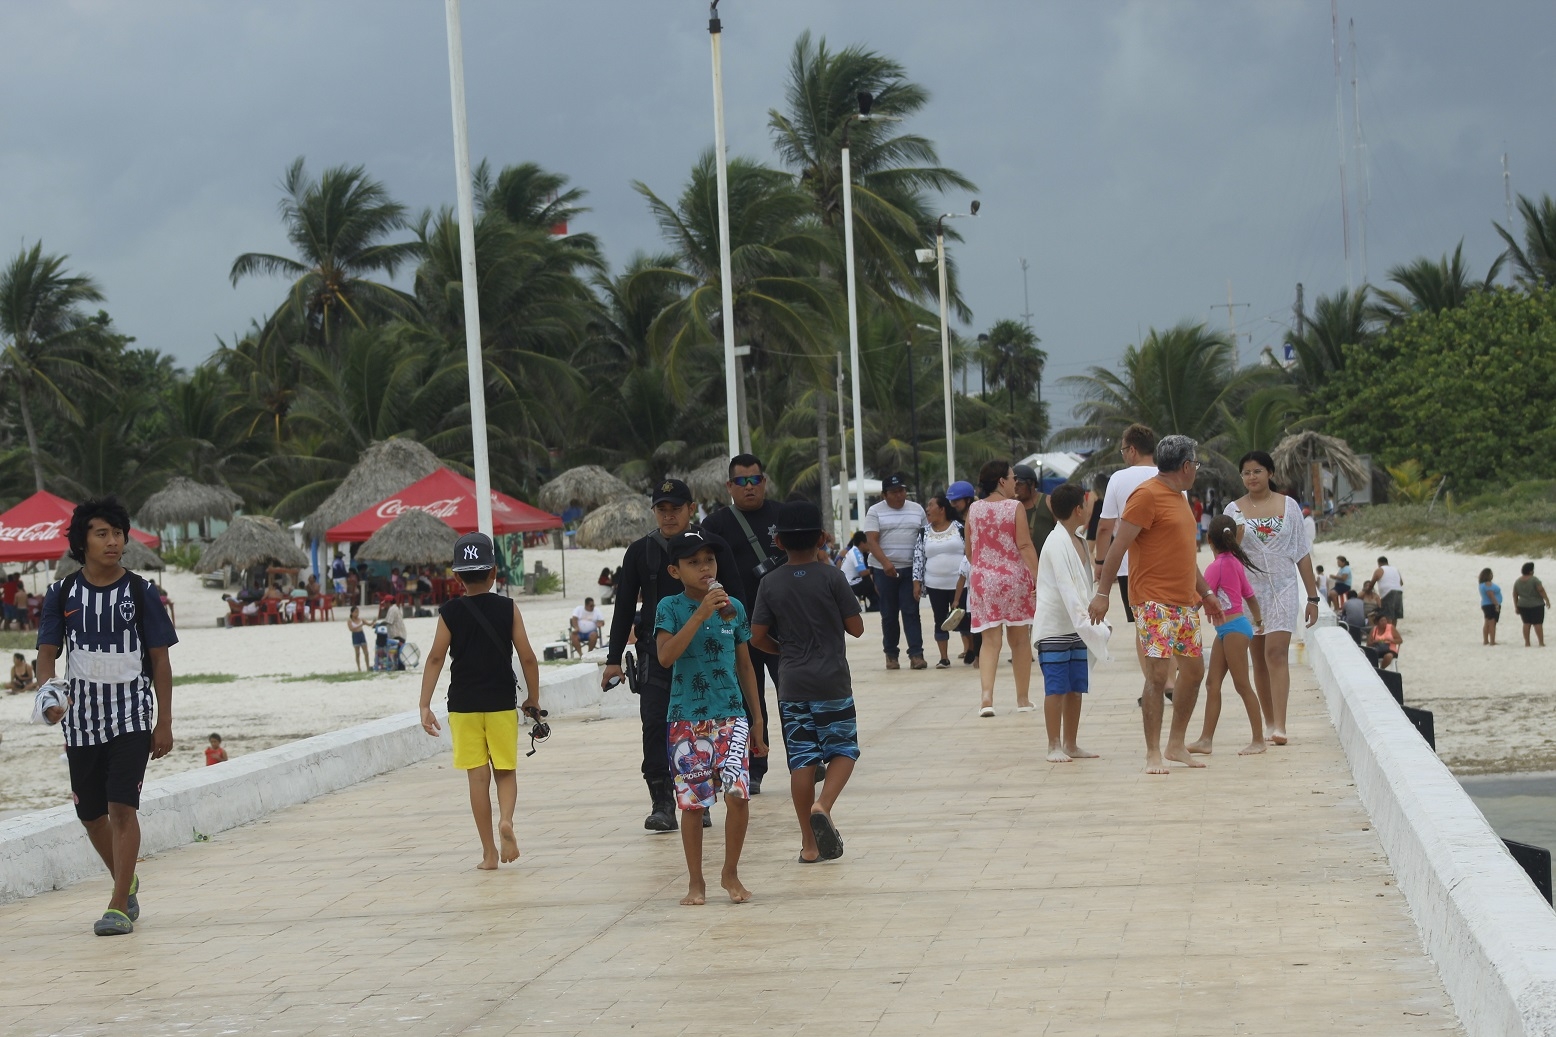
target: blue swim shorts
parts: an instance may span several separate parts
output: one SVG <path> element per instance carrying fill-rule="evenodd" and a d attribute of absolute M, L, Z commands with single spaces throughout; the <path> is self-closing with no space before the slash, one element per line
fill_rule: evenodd
<path fill-rule="evenodd" d="M 1072 693 L 1086 693 L 1089 689 L 1089 676 L 1088 653 L 1083 641 L 1078 634 L 1072 634 L 1041 639 L 1037 645 L 1039 663 L 1043 679 L 1045 695 L 1060 695 Z"/>
<path fill-rule="evenodd" d="M 1216 635 L 1219 640 L 1229 634 L 1241 634 L 1251 639 L 1255 636 L 1255 629 L 1246 614 L 1240 612 L 1216 627 Z"/>
<path fill-rule="evenodd" d="M 839 699 L 808 701 L 778 701 L 789 770 L 793 771 L 815 766 L 838 757 L 857 760 L 860 756 L 855 705 L 852 696 Z"/>

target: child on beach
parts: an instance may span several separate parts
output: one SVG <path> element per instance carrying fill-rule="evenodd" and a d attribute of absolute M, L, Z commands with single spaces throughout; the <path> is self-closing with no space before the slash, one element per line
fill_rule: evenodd
<path fill-rule="evenodd" d="M 354 654 L 354 661 L 359 672 L 372 667 L 372 659 L 369 653 L 365 633 L 365 623 L 360 616 L 360 610 L 358 606 L 351 606 L 348 622 L 348 629 L 350 633 Z"/>
<path fill-rule="evenodd" d="M 218 733 L 211 733 L 208 746 L 204 751 L 206 765 L 211 766 L 228 760 L 228 755 L 222 744 L 222 736 Z"/>
<path fill-rule="evenodd" d="M 677 805 L 682 813 L 680 828 L 689 877 L 687 894 L 679 903 L 688 907 L 706 903 L 706 887 L 702 867 L 702 811 L 712 808 L 718 792 L 723 791 L 727 815 L 725 859 L 720 881 L 733 903 L 744 903 L 753 896 L 738 877 L 738 863 L 749 820 L 749 758 L 768 754 L 759 727 L 752 727 L 751 718 L 759 718 L 761 707 L 747 643 L 751 635 L 744 607 L 717 582 L 718 555 L 698 531 L 687 531 L 669 540 L 668 575 L 682 584 L 683 592 L 660 599 L 654 616 L 658 665 L 672 672 L 668 711 L 667 747 Z"/>
<path fill-rule="evenodd" d="M 1080 484 L 1066 483 L 1055 489 L 1048 502 L 1057 524 L 1041 545 L 1037 580 L 1037 605 L 1033 635 L 1044 686 L 1044 711 L 1048 742 L 1047 762 L 1060 763 L 1097 756 L 1078 747 L 1077 738 L 1082 699 L 1089 689 L 1089 670 L 1093 659 L 1107 659 L 1108 626 L 1091 623 L 1086 609 L 1095 591 L 1094 571 L 1084 538 L 1091 512 L 1086 491 Z"/>
<path fill-rule="evenodd" d="M 453 572 L 464 584 L 466 592 L 442 605 L 431 650 L 426 659 L 419 705 L 423 729 L 435 738 L 441 729 L 430 704 L 447 655 L 453 653 L 448 698 L 448 721 L 453 747 L 453 766 L 467 773 L 470 801 L 483 852 L 479 870 L 496 870 L 500 863 L 514 862 L 521 856 L 512 823 L 517 799 L 516 769 L 518 756 L 519 712 L 511 655 L 517 650 L 527 691 L 522 712 L 539 719 L 539 667 L 518 608 L 510 598 L 491 593 L 495 578 L 495 549 L 490 536 L 477 532 L 463 535 L 456 543 Z M 490 787 L 495 779 L 498 794 L 500 851 L 493 834 Z"/>
<path fill-rule="evenodd" d="M 1263 753 L 1266 749 L 1260 704 L 1250 683 L 1248 650 L 1254 636 L 1263 632 L 1260 607 L 1247 576 L 1251 563 L 1238 543 L 1236 521 L 1223 514 L 1212 521 L 1208 539 L 1215 557 L 1205 571 L 1205 581 L 1218 600 L 1225 618 L 1216 628 L 1216 637 L 1206 678 L 1205 715 L 1201 737 L 1187 747 L 1190 753 L 1210 754 L 1221 707 L 1221 685 L 1228 672 L 1248 714 L 1251 730 L 1251 743 L 1239 751 L 1239 755 Z"/>
<path fill-rule="evenodd" d="M 859 758 L 856 713 L 843 633 L 859 638 L 865 630 L 859 603 L 844 573 L 829 563 L 822 547 L 821 510 L 809 502 L 787 502 L 779 507 L 774 536 L 787 555 L 787 563 L 771 572 L 761 581 L 752 614 L 751 643 L 760 651 L 780 656 L 778 702 L 791 779 L 790 790 L 801 832 L 800 864 L 841 858 L 845 849 L 831 813 Z M 819 799 L 815 789 L 817 764 L 827 766 Z"/>
<path fill-rule="evenodd" d="M 1483 568 L 1478 577 L 1478 582 L 1483 618 L 1483 645 L 1496 645 L 1496 631 L 1503 599 L 1501 589 L 1493 581 L 1493 571 L 1489 568 Z"/>

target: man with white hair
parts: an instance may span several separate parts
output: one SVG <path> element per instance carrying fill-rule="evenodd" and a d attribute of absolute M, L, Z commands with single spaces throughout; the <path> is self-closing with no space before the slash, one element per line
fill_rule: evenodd
<path fill-rule="evenodd" d="M 1184 492 L 1193 486 L 1200 464 L 1196 457 L 1197 443 L 1189 437 L 1169 434 L 1155 445 L 1156 474 L 1132 493 L 1118 521 L 1088 613 L 1095 624 L 1104 621 L 1108 610 L 1108 594 L 1127 552 L 1130 558 L 1129 600 L 1134 613 L 1145 678 L 1142 703 L 1148 774 L 1166 774 L 1168 760 L 1194 767 L 1204 766 L 1186 749 L 1185 738 L 1204 670 L 1197 609 L 1202 603 L 1213 622 L 1220 622 L 1220 609 L 1197 564 L 1196 523 Z M 1171 726 L 1165 753 L 1160 746 L 1164 694 L 1174 659 L 1177 665 Z"/>

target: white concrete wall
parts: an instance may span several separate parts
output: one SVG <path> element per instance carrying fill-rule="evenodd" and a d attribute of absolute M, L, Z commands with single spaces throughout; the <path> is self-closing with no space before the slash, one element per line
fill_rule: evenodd
<path fill-rule="evenodd" d="M 410 711 L 233 759 L 218 766 L 189 771 L 148 783 L 141 797 L 142 854 L 157 853 L 195 840 L 196 833 L 211 835 L 449 750 L 446 725 L 440 738 L 431 738 L 421 729 L 418 713 Z M 0 904 L 102 874 L 102 868 L 70 806 L 61 806 L 0 821 Z M 597 665 L 589 663 L 542 669 L 541 701 L 552 717 L 600 715 L 602 698 Z"/>
<path fill-rule="evenodd" d="M 1346 632 L 1328 624 L 1308 631 L 1306 656 L 1319 681 L 1355 779 L 1357 791 L 1384 846 L 1397 880 L 1466 1031 L 1473 1037 L 1556 1037 L 1556 916 L 1458 782 L 1405 717 L 1365 657 Z"/>

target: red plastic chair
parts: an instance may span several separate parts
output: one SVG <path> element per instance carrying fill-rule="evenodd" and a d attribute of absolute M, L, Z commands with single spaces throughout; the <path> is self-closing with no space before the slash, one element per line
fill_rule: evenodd
<path fill-rule="evenodd" d="M 280 600 L 271 598 L 260 599 L 260 613 L 256 618 L 261 625 L 276 624 L 280 622 L 279 615 Z"/>
<path fill-rule="evenodd" d="M 244 616 L 242 610 L 244 606 L 243 602 L 236 600 L 229 600 L 229 614 L 227 618 L 227 626 L 231 628 L 245 625 L 248 617 Z"/>
<path fill-rule="evenodd" d="M 333 604 L 333 596 L 323 594 L 309 600 L 312 620 L 332 620 Z"/>

